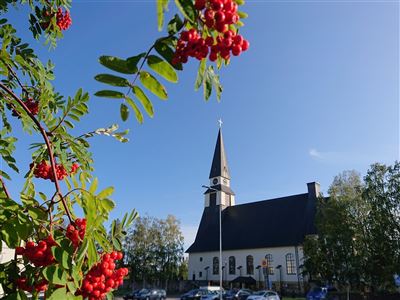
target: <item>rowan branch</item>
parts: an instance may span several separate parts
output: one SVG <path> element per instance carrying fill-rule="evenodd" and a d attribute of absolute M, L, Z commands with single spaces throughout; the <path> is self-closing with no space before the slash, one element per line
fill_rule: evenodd
<path fill-rule="evenodd" d="M 56 192 L 60 197 L 69 221 L 72 222 L 72 218 L 67 205 L 62 195 L 61 189 L 56 174 L 57 174 L 56 170 L 56 166 L 53 152 L 50 141 L 47 134 L 45 130 L 35 116 L 31 113 L 29 109 L 26 105 L 15 93 L 2 83 L 0 83 L 0 88 L 2 89 L 10 95 L 24 110 L 35 124 L 42 136 L 45 142 L 48 152 L 51 166 L 54 178 L 54 182 L 56 190 Z"/>
<path fill-rule="evenodd" d="M 10 195 L 4 181 L 2 176 L 0 174 L 0 181 L 3 189 L 7 197 L 7 198 L 11 199 Z"/>

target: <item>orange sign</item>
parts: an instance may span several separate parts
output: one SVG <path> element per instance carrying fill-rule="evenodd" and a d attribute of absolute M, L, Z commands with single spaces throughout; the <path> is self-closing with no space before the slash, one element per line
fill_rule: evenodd
<path fill-rule="evenodd" d="M 262 259 L 261 264 L 261 265 L 263 268 L 267 268 L 268 266 L 268 261 L 266 259 Z"/>

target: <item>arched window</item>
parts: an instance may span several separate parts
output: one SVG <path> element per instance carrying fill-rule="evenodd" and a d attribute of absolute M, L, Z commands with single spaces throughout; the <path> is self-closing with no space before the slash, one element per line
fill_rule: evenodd
<path fill-rule="evenodd" d="M 273 259 L 272 254 L 266 254 L 265 258 L 267 262 L 269 275 L 274 275 Z"/>
<path fill-rule="evenodd" d="M 246 264 L 247 274 L 252 275 L 254 274 L 254 261 L 253 256 L 249 255 L 246 258 Z"/>
<path fill-rule="evenodd" d="M 288 275 L 295 275 L 296 273 L 296 269 L 294 257 L 292 253 L 288 253 L 287 255 L 286 253 L 286 270 Z"/>
<path fill-rule="evenodd" d="M 219 274 L 219 261 L 218 257 L 214 257 L 213 260 L 213 274 L 215 275 Z"/>
<path fill-rule="evenodd" d="M 229 274 L 230 274 L 234 275 L 235 273 L 236 268 L 236 264 L 235 257 L 234 256 L 230 256 L 229 259 Z"/>

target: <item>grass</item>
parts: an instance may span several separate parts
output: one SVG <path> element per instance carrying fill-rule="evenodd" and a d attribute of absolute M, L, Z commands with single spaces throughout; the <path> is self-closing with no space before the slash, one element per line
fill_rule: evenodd
<path fill-rule="evenodd" d="M 305 298 L 295 298 L 289 297 L 285 297 L 281 299 L 284 300 L 305 300 Z"/>

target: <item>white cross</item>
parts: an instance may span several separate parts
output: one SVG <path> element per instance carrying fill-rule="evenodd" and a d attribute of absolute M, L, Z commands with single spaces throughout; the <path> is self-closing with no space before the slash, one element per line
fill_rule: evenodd
<path fill-rule="evenodd" d="M 219 126 L 219 128 L 223 128 L 222 127 L 223 122 L 221 118 L 218 120 Z"/>

